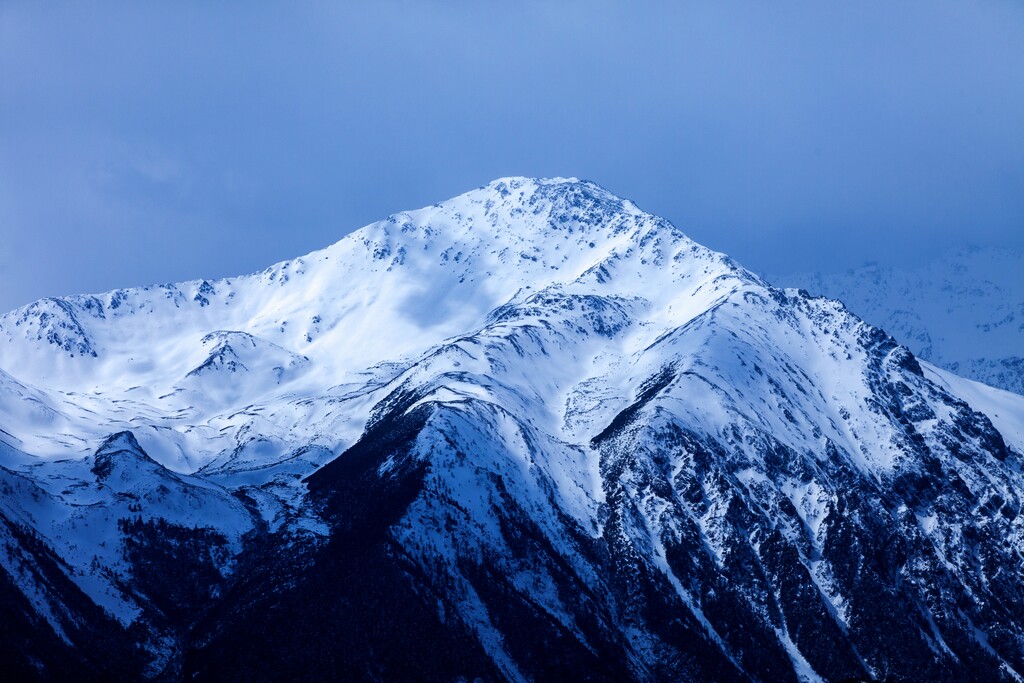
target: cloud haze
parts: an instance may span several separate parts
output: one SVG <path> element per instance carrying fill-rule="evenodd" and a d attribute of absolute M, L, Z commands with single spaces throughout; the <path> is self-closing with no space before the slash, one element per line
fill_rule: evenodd
<path fill-rule="evenodd" d="M 388 213 L 432 203 L 506 175 L 572 175 L 591 179 L 676 223 L 696 239 L 756 269 L 774 271 L 844 268 L 871 259 L 887 263 L 917 262 L 960 243 L 1024 247 L 1024 4 L 1006 1 L 634 3 L 602 2 L 525 3 L 383 2 L 257 4 L 236 13 L 199 3 L 49 4 L 8 0 L 0 8 L 0 310 L 44 296 L 247 272 L 319 248 Z"/>

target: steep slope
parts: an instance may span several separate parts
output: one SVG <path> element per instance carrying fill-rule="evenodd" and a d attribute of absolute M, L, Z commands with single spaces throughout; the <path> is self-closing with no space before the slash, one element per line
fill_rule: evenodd
<path fill-rule="evenodd" d="M 673 226 L 588 182 L 512 178 L 440 204 L 371 225 L 325 250 L 252 276 L 68 299 L 46 306 L 47 321 L 24 308 L 0 319 L 0 366 L 19 375 L 3 378 L 4 462 L 23 502 L 4 511 L 33 542 L 68 559 L 61 571 L 97 609 L 141 633 L 133 660 L 145 675 L 196 680 L 248 679 L 723 680 L 1018 680 L 1024 670 L 1021 509 L 1024 400 L 921 365 L 908 350 L 834 301 L 771 287 L 724 256 L 695 244 Z M 20 619 L 40 624 L 59 596 L 48 580 L 7 567 Z M 69 636 L 44 673 L 97 650 L 96 644 Z M 22 399 L 48 408 L 63 434 L 16 411 Z M 62 523 L 86 504 L 99 536 Z M 43 329 L 76 330 L 78 346 L 50 341 Z"/>
<path fill-rule="evenodd" d="M 956 373 L 1008 391 L 1024 394 L 1024 280 L 1024 254 L 1008 249 L 961 248 L 920 267 L 911 269 L 886 268 L 873 264 L 841 273 L 793 275 L 774 279 L 781 284 L 805 288 L 814 293 L 843 300 L 857 314 L 888 331 L 920 357 Z"/>
<path fill-rule="evenodd" d="M 200 616 L 208 600 L 216 595 L 254 522 L 243 502 L 205 481 L 173 474 L 150 458 L 129 431 L 109 436 L 88 459 L 30 464 L 19 472 L 0 467 L 0 519 L 5 552 L 0 560 L 0 575 L 18 587 L 21 595 L 4 595 L 6 601 L 31 603 L 33 627 L 62 648 L 69 648 L 83 677 L 101 680 L 153 677 L 175 671 L 181 625 Z M 60 649 L 41 645 L 40 636 L 30 637 L 31 647 L 19 653 L 29 661 L 8 660 L 8 665 L 37 667 L 40 677 L 55 676 L 67 664 L 49 657 Z M 6 465 L 25 461 L 30 455 L 0 451 Z"/>

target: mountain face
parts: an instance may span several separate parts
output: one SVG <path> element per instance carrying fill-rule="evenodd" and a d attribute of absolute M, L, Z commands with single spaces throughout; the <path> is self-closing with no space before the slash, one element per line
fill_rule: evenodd
<path fill-rule="evenodd" d="M 840 299 L 859 315 L 887 330 L 920 357 L 955 373 L 1015 393 L 1024 394 L 1024 277 L 1024 253 L 1006 249 L 963 248 L 952 252 L 921 267 L 909 269 L 888 268 L 873 264 L 841 273 L 795 275 L 777 278 L 778 282 L 807 289 L 812 293 Z"/>
<path fill-rule="evenodd" d="M 422 210 L 393 215 L 325 249 L 250 276 L 46 300 L 0 317 L 0 660 L 4 677 L 115 680 L 624 680 L 657 681 L 1019 680 L 1024 673 L 1024 398 L 960 378 L 925 362 L 835 301 L 772 287 L 727 258 L 694 243 L 670 224 L 588 182 L 510 178 Z"/>

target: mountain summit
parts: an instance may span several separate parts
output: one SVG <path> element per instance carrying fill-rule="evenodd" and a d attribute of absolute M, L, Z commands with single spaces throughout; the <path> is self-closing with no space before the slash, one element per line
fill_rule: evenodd
<path fill-rule="evenodd" d="M 352 233 L 331 247 L 249 276 L 45 300 L 0 317 L 0 532 L 4 622 L 10 634 L 0 652 L 19 676 L 170 679 L 575 680 L 1018 680 L 1024 673 L 1024 545 L 1021 510 L 1024 398 L 962 379 L 929 365 L 835 301 L 772 287 L 730 260 L 691 241 L 673 225 L 587 181 L 508 178 L 432 207 L 401 213 Z"/>

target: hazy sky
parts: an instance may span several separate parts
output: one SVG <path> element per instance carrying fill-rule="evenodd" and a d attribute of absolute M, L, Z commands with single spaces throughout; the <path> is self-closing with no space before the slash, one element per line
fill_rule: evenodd
<path fill-rule="evenodd" d="M 0 310 L 46 296 L 249 272 L 332 243 L 357 227 L 397 211 L 425 206 L 506 175 L 575 176 L 590 179 L 671 220 L 696 239 L 759 271 L 843 269 L 864 262 L 915 263 L 960 243 L 1024 247 L 1024 1 L 918 0 L 807 2 L 533 2 L 141 3 L 53 3 L 0 0 Z"/>

